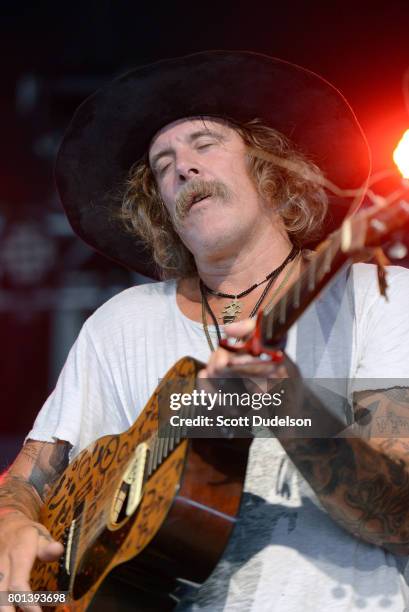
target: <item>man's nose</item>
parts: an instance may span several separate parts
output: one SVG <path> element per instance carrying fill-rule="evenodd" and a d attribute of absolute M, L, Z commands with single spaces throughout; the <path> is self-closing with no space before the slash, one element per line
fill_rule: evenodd
<path fill-rule="evenodd" d="M 177 168 L 177 174 L 180 182 L 185 182 L 192 179 L 199 175 L 200 175 L 200 171 L 197 165 L 187 162 L 179 162 Z"/>

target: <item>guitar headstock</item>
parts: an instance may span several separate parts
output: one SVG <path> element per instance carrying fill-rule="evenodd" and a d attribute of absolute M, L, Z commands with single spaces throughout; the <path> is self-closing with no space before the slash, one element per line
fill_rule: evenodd
<path fill-rule="evenodd" d="M 361 249 L 380 246 L 393 236 L 394 233 L 407 223 L 409 223 L 409 203 L 405 200 L 400 200 L 389 204 L 380 204 L 364 210 L 353 217 L 347 218 L 343 223 L 339 231 L 341 238 L 341 249 L 344 253 L 356 251 Z"/>

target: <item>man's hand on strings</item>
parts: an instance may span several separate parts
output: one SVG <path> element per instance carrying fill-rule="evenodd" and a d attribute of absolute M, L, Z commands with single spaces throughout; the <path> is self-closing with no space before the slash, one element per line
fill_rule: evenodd
<path fill-rule="evenodd" d="M 199 378 L 205 379 L 222 378 L 247 378 L 264 380 L 267 379 L 279 379 L 291 377 L 300 378 L 298 369 L 285 353 L 281 362 L 268 361 L 251 355 L 247 353 L 237 353 L 226 350 L 225 348 L 219 347 L 211 355 L 205 368 L 199 372 Z M 249 334 L 254 331 L 256 323 L 251 319 L 244 319 L 244 320 L 230 324 L 225 327 L 225 333 L 228 338 L 235 338 L 239 339 L 237 346 L 240 347 Z"/>

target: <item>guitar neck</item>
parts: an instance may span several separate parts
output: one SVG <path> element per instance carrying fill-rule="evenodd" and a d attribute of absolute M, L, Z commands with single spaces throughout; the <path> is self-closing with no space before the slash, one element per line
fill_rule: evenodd
<path fill-rule="evenodd" d="M 354 260 L 369 247 L 377 247 L 391 237 L 398 230 L 408 223 L 409 217 L 409 203 L 403 200 L 384 206 L 376 206 L 361 212 L 353 218 L 347 220 L 340 229 L 332 234 L 313 257 L 300 277 L 276 304 L 266 308 L 263 312 L 261 318 L 261 338 L 264 345 L 277 345 L 292 325 L 345 264 L 350 263 Z"/>
<path fill-rule="evenodd" d="M 341 232 L 338 231 L 331 235 L 323 247 L 314 255 L 301 275 L 277 303 L 266 308 L 263 312 L 261 322 L 262 342 L 266 345 L 277 345 L 293 324 L 313 301 L 321 291 L 351 258 L 351 254 L 344 252 L 341 248 Z"/>

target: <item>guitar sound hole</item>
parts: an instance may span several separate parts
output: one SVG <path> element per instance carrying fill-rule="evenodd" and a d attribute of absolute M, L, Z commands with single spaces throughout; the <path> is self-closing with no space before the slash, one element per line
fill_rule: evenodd
<path fill-rule="evenodd" d="M 110 515 L 111 527 L 115 528 L 123 523 L 127 518 L 133 514 L 139 505 L 143 495 L 143 489 L 146 476 L 149 456 L 150 457 L 148 443 L 144 442 L 137 445 L 132 457 L 123 474 L 121 483 L 115 494 Z"/>

